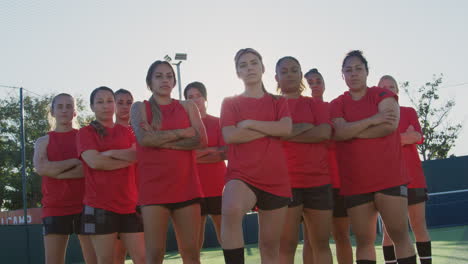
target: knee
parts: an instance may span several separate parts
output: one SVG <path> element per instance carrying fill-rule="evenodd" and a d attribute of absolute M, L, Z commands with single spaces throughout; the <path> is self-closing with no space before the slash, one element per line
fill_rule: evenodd
<path fill-rule="evenodd" d="M 180 248 L 179 251 L 183 260 L 184 263 L 199 263 L 200 259 L 200 251 L 198 248 L 194 247 L 191 247 L 187 248 Z"/>
<path fill-rule="evenodd" d="M 280 247 L 280 251 L 283 253 L 289 253 L 293 252 L 293 254 L 296 250 L 298 242 L 298 239 L 293 239 L 290 237 L 283 237 L 281 238 Z"/>
<path fill-rule="evenodd" d="M 348 243 L 350 242 L 350 236 L 348 232 L 334 232 L 333 234 L 333 238 L 337 244 Z"/>
<path fill-rule="evenodd" d="M 223 207 L 222 208 L 222 220 L 224 221 L 234 219 L 242 219 L 243 216 L 242 209 L 241 207 L 235 204 L 230 204 Z"/>
<path fill-rule="evenodd" d="M 260 241 L 259 246 L 259 248 L 262 252 L 262 254 L 270 255 L 274 255 L 276 253 L 274 252 L 279 252 L 280 243 L 276 241 L 270 240 L 263 240 L 265 241 Z"/>
<path fill-rule="evenodd" d="M 163 248 L 152 248 L 146 252 L 146 259 L 149 260 L 150 263 L 162 263 L 165 253 L 165 249 Z"/>
<path fill-rule="evenodd" d="M 361 247 L 370 246 L 374 247 L 374 243 L 376 238 L 375 234 L 358 234 L 360 235 L 356 235 L 356 241 L 357 245 Z"/>

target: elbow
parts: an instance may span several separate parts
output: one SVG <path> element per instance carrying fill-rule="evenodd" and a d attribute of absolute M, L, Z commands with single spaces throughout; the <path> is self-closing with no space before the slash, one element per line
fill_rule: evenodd
<path fill-rule="evenodd" d="M 45 168 L 41 166 L 37 166 L 36 168 L 35 166 L 35 171 L 38 175 L 43 176 L 48 176 L 47 173 L 46 169 Z"/>

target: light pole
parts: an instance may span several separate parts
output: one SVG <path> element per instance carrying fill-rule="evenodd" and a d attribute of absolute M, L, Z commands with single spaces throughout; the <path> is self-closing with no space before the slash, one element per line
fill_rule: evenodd
<path fill-rule="evenodd" d="M 177 76 L 179 95 L 179 100 L 182 100 L 182 90 L 181 85 L 180 68 L 180 64 L 187 59 L 187 54 L 185 53 L 176 53 L 174 59 L 178 62 L 172 62 L 172 58 L 168 55 L 167 55 L 164 57 L 165 61 L 166 61 L 177 67 Z"/>

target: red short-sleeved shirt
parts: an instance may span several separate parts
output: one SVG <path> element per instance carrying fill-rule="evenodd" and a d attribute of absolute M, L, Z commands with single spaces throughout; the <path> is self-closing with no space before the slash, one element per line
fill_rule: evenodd
<path fill-rule="evenodd" d="M 335 189 L 340 189 L 340 183 L 339 168 L 336 156 L 336 145 L 335 141 L 330 141 L 329 148 L 328 156 L 330 172 L 331 179 L 332 183 L 332 187 Z"/>
<path fill-rule="evenodd" d="M 139 182 L 139 204 L 144 205 L 178 203 L 202 197 L 202 193 L 198 175 L 196 168 L 195 153 L 191 150 L 176 150 L 152 147 L 145 147 L 137 144 L 137 151 L 138 167 L 137 171 Z M 191 126 L 190 119 L 184 107 L 180 104 L 178 100 L 173 100 L 169 105 L 159 105 L 161 113 L 162 119 L 160 130 L 171 130 L 187 128 Z M 148 120 L 152 120 L 152 114 L 149 102 L 145 101 L 145 107 Z"/>
<path fill-rule="evenodd" d="M 321 186 L 331 183 L 329 167 L 328 146 L 328 142 L 312 143 L 300 143 L 288 141 L 283 141 L 283 145 L 287 160 L 288 170 L 292 188 L 305 188 Z M 287 99 L 288 105 L 291 115 L 294 124 L 299 123 L 309 123 L 315 125 L 330 124 L 329 109 L 326 103 L 307 97 L 300 97 L 296 99 Z"/>
<path fill-rule="evenodd" d="M 85 177 L 85 191 L 84 204 L 88 205 L 92 207 L 99 208 L 121 214 L 127 214 L 135 212 L 137 194 L 135 183 L 135 170 L 134 165 L 124 168 L 109 171 L 92 169 L 83 161 Z M 103 137 L 99 136 L 93 127 L 89 125 L 80 129 L 77 138 L 77 147 L 79 155 L 85 151 L 90 150 L 95 150 L 99 152 L 115 149 L 129 149 L 135 141 L 135 137 L 129 128 L 118 124 L 111 128 L 106 128 L 107 135 Z"/>
<path fill-rule="evenodd" d="M 415 144 L 410 144 L 402 146 L 402 153 L 404 162 L 406 169 L 410 182 L 407 188 L 427 188 L 427 186 L 420 159 L 416 144 L 421 144 L 422 141 Z M 411 124 L 416 131 L 422 135 L 421 127 L 418 118 L 416 111 L 410 107 L 400 107 L 400 115 L 399 130 L 400 134 L 405 132 Z"/>
<path fill-rule="evenodd" d="M 337 152 L 337 157 L 339 168 L 341 184 L 341 194 L 346 195 L 352 195 L 372 192 L 408 183 L 407 175 L 402 171 L 400 137 L 397 130 L 392 133 L 384 137 L 369 139 L 359 139 L 355 138 L 350 140 L 336 142 Z M 366 94 L 359 100 L 353 100 L 350 93 L 346 92 L 331 102 L 331 118 L 343 118 L 348 122 L 353 122 L 368 118 L 378 113 L 378 105 L 383 99 L 391 97 L 398 98 L 395 94 L 388 90 L 377 87 L 367 88 Z"/>
<path fill-rule="evenodd" d="M 203 192 L 204 197 L 212 197 L 221 196 L 224 186 L 224 179 L 226 172 L 226 165 L 224 161 L 213 163 L 198 163 L 197 165 L 200 182 Z M 208 147 L 219 147 L 225 145 L 222 135 L 219 122 L 219 118 L 210 115 L 206 115 L 202 120 L 206 129 L 208 140 Z"/>
<path fill-rule="evenodd" d="M 286 162 L 281 140 L 276 137 L 264 137 L 245 143 L 228 145 L 228 165 L 226 177 L 226 182 L 233 179 L 239 179 L 262 190 L 278 196 L 291 197 L 291 192 Z M 266 94 L 261 98 L 254 98 L 246 97 L 241 95 L 225 98 L 222 105 L 221 114 L 221 128 L 229 126 L 235 126 L 241 121 L 246 120 L 269 121 L 277 121 L 285 117 L 290 117 L 287 103 L 284 98 L 273 98 L 270 94 Z"/>
<path fill-rule="evenodd" d="M 42 217 L 55 216 L 62 216 L 66 215 L 77 214 L 81 212 L 83 207 L 83 200 L 85 185 L 84 178 L 72 179 L 56 179 L 45 175 L 42 179 Z M 76 137 L 78 130 L 74 129 L 68 132 L 56 132 L 52 131 L 48 133 L 49 138 L 49 142 L 47 146 L 47 156 L 49 161 L 61 161 L 74 158 L 78 158 L 76 147 Z"/>

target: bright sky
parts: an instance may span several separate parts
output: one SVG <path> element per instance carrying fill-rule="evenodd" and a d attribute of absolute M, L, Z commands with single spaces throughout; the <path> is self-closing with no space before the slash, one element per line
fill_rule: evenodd
<path fill-rule="evenodd" d="M 409 81 L 414 89 L 431 80 L 434 74 L 444 73 L 444 82 L 441 94 L 443 99 L 456 99 L 457 104 L 449 119 L 467 124 L 468 116 L 464 103 L 468 95 L 468 77 L 465 66 L 468 61 L 467 1 L 408 1 L 404 0 L 386 1 L 276 1 L 272 0 L 198 1 L 98 1 L 88 0 L 72 1 L 1 1 L 0 6 L 0 85 L 21 86 L 38 94 L 66 92 L 87 98 L 94 88 L 104 85 L 115 89 L 124 88 L 132 91 L 137 101 L 151 96 L 145 85 L 145 76 L 150 63 L 167 55 L 173 56 L 178 52 L 188 54 L 188 59 L 181 64 L 182 87 L 193 80 L 202 81 L 208 88 L 208 112 L 218 116 L 223 97 L 242 92 L 242 82 L 236 77 L 233 60 L 234 55 L 239 48 L 253 47 L 263 55 L 266 71 L 263 79 L 268 91 L 275 92 L 274 65 L 281 56 L 295 56 L 302 64 L 303 72 L 315 67 L 322 71 L 326 84 L 325 100 L 331 100 L 347 89 L 341 77 L 341 64 L 345 53 L 353 49 L 362 49 L 369 62 L 370 70 L 368 85 L 375 85 L 383 74 L 393 75 L 399 82 Z M 452 153 L 468 156 L 468 135 L 466 127 L 462 132 Z M 400 105 L 411 105 L 403 92 L 400 96 Z M 0 95 L 12 94 L 11 90 L 0 88 Z M 174 97 L 178 96 L 176 87 Z"/>

